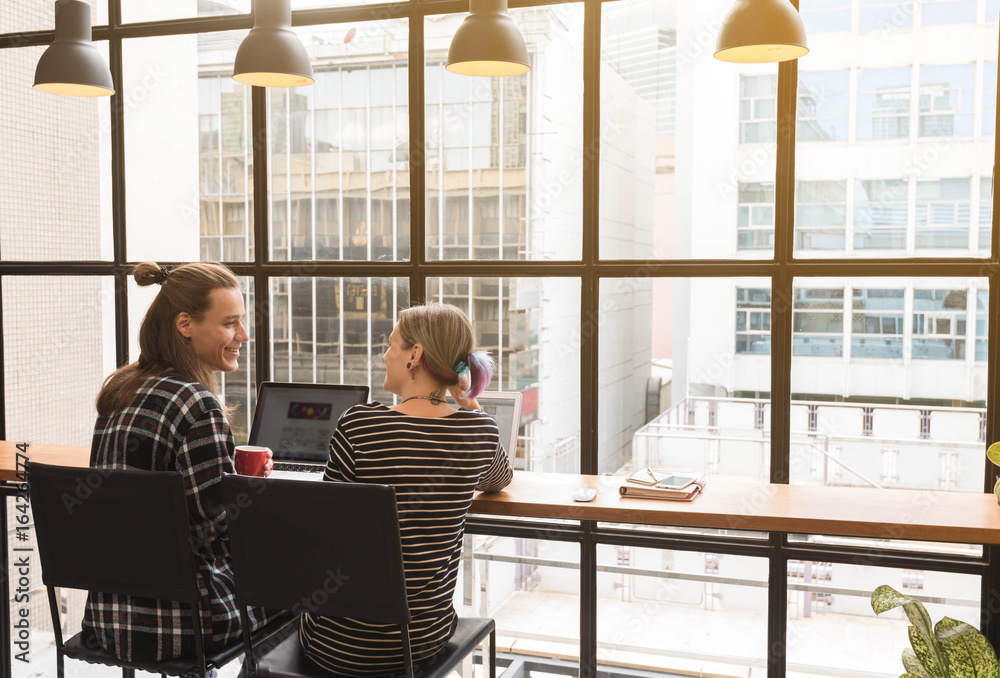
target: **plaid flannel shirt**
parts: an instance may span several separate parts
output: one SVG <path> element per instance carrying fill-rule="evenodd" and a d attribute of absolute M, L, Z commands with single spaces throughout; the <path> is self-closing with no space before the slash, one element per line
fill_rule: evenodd
<path fill-rule="evenodd" d="M 241 638 L 240 613 L 236 604 L 225 515 L 220 482 L 223 474 L 234 473 L 232 433 L 220 405 L 212 393 L 202 385 L 167 376 L 146 380 L 127 408 L 108 417 L 99 417 L 95 426 L 90 463 L 92 467 L 179 472 L 183 475 L 187 500 L 191 539 L 197 562 L 197 578 L 201 593 L 201 623 L 207 650 L 232 643 Z M 134 661 L 158 661 L 195 655 L 189 606 L 172 601 L 90 592 L 83 621 L 84 630 L 94 634 L 102 648 L 119 658 Z M 251 609 L 255 629 L 265 621 L 263 611 Z"/>

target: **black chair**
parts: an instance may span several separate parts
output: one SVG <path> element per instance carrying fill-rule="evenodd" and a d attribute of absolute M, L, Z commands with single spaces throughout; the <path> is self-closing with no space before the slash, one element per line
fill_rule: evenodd
<path fill-rule="evenodd" d="M 183 479 L 179 473 L 61 467 L 29 462 L 27 478 L 43 579 L 47 591 L 56 640 L 58 678 L 64 678 L 64 657 L 121 668 L 124 678 L 133 678 L 136 669 L 164 675 L 186 676 L 194 673 L 203 677 L 208 669 L 220 667 L 242 654 L 244 646 L 239 641 L 206 656 L 203 645 L 195 562 L 190 539 Z M 178 601 L 190 605 L 197 657 L 159 662 L 129 662 L 118 659 L 101 649 L 94 638 L 77 634 L 63 644 L 55 586 Z M 289 622 L 284 620 L 254 634 L 259 643 Z"/>
<path fill-rule="evenodd" d="M 456 633 L 439 653 L 416 664 L 412 660 L 409 636 L 410 623 L 395 493 L 393 486 L 355 483 L 319 482 L 227 476 L 223 480 L 223 493 L 230 510 L 230 533 L 237 602 L 243 608 L 254 605 L 334 617 L 349 617 L 377 623 L 394 623 L 400 626 L 407 678 L 443 678 L 489 636 L 489 677 L 495 678 L 496 652 L 494 620 L 486 618 L 460 618 Z M 295 634 L 255 659 L 245 623 L 243 629 L 249 675 L 259 678 L 327 678 L 331 675 L 307 658 Z"/>

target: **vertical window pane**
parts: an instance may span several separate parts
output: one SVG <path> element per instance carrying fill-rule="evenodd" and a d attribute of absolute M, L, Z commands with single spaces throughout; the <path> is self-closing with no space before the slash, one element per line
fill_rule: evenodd
<path fill-rule="evenodd" d="M 506 260 L 546 258 L 565 259 L 579 258 L 581 250 L 579 211 L 582 171 L 579 134 L 574 136 L 566 130 L 580 129 L 580 108 L 567 102 L 582 101 L 582 70 L 563 70 L 573 63 L 571 45 L 579 44 L 582 34 L 583 5 L 568 5 L 561 10 L 561 21 L 547 24 L 558 36 L 525 31 L 532 73 L 504 78 L 474 78 L 445 71 L 446 47 L 463 16 L 453 15 L 424 22 L 429 44 L 425 54 L 426 256 L 430 259 L 471 259 Z M 563 88 L 558 98 L 533 90 L 540 72 L 551 72 Z M 511 10 L 516 25 L 531 25 L 535 10 Z"/>
<path fill-rule="evenodd" d="M 500 651 L 526 663 L 540 659 L 539 650 L 546 656 L 574 658 L 579 657 L 580 563 L 580 545 L 572 543 L 520 538 L 492 537 L 466 534 L 454 604 L 459 616 L 494 618 Z M 539 669 L 525 670 L 525 674 L 541 675 L 547 666 Z M 498 661 L 497 671 L 502 670 Z"/>
<path fill-rule="evenodd" d="M 580 285 L 577 279 L 547 278 L 484 278 L 450 277 L 428 279 L 427 299 L 455 305 L 468 315 L 474 326 L 477 345 L 491 354 L 497 363 L 497 369 L 488 390 L 517 391 L 523 393 L 520 437 L 521 443 L 515 457 L 515 468 L 531 471 L 580 473 L 580 390 L 579 351 L 581 344 Z"/>
<path fill-rule="evenodd" d="M 876 616 L 871 610 L 870 597 L 875 586 L 887 584 L 897 591 L 922 601 L 934 623 L 945 615 L 963 621 L 977 628 L 981 596 L 981 578 L 977 576 L 925 570 L 904 570 L 867 565 L 789 560 L 788 565 L 788 663 L 790 676 L 833 674 L 897 675 L 902 667 L 900 656 L 905 648 L 910 649 L 907 631 L 909 623 L 901 607 Z M 864 540 L 858 545 L 868 549 L 881 547 L 884 542 Z M 864 642 L 858 642 L 857 633 L 863 633 Z M 809 649 L 822 646 L 821 653 Z M 836 593 L 830 592 L 830 587 L 837 587 Z"/>
<path fill-rule="evenodd" d="M 409 146 L 407 64 L 407 23 L 405 19 L 303 28 L 296 31 L 304 43 L 328 45 L 313 61 L 315 84 L 309 87 L 268 89 L 268 116 L 270 145 L 271 257 L 278 260 L 403 260 L 409 257 Z"/>
<path fill-rule="evenodd" d="M 96 418 L 95 400 L 105 377 L 115 369 L 114 279 L 107 277 L 80 276 L 5 276 L 2 295 L 4 370 L 4 408 L 7 440 L 28 443 L 29 457 L 35 443 L 90 447 Z M 36 553 L 25 553 L 35 548 L 32 523 L 18 536 L 27 536 L 27 542 L 11 538 L 27 505 L 27 497 L 6 498 L 9 519 L 6 528 L 9 563 L 16 563 L 18 558 L 29 558 L 34 567 L 21 568 L 21 593 L 14 599 L 15 584 L 11 585 L 12 622 L 30 626 L 32 639 L 28 673 L 55 673 L 55 657 L 42 649 L 52 647 L 38 638 L 52 637 L 52 624 Z M 74 633 L 79 629 L 87 592 L 60 588 L 58 595 L 67 625 Z M 12 661 L 15 676 L 24 662 Z M 16 639 L 18 628 L 10 636 Z"/>
<path fill-rule="evenodd" d="M 383 390 L 384 369 L 380 360 L 399 312 L 410 305 L 407 279 L 370 277 L 330 278 L 289 277 L 270 279 L 272 375 L 275 380 L 314 383 L 338 383 L 370 386 L 371 399 L 392 405 L 394 397 Z"/>
<path fill-rule="evenodd" d="M 767 588 L 768 564 L 766 559 L 693 551 L 676 551 L 603 544 L 598 546 L 598 650 L 599 672 L 617 674 L 620 666 L 641 667 L 645 675 L 753 675 L 761 657 L 767 655 Z M 720 647 L 717 632 L 721 627 L 735 632 L 733 640 Z"/>
<path fill-rule="evenodd" d="M 985 339 L 986 279 L 871 278 L 867 279 L 799 279 L 795 285 L 795 348 L 792 367 L 792 479 L 793 483 L 983 492 L 982 446 L 979 423 L 986 397 L 986 366 L 966 347 L 977 338 Z M 843 346 L 842 352 L 800 351 L 802 339 L 825 335 L 827 344 L 836 341 Z M 839 315 L 834 299 L 838 294 L 849 300 L 850 322 L 799 316 L 804 313 Z M 816 298 L 806 311 L 803 295 Z M 818 298 L 828 299 L 825 310 Z"/>
<path fill-rule="evenodd" d="M 599 472 L 617 473 L 649 466 L 706 472 L 711 478 L 755 482 L 768 478 L 770 371 L 770 327 L 771 293 L 767 279 L 669 279 L 623 278 L 601 280 L 600 293 L 602 318 L 599 341 Z"/>
<path fill-rule="evenodd" d="M 6 432 L 9 440 L 65 445 L 90 446 L 96 414 L 94 402 L 105 377 L 115 368 L 114 283 L 110 277 L 73 276 L 8 276 L 3 279 L 3 335 Z"/>
<path fill-rule="evenodd" d="M 0 156 L 0 255 L 5 260 L 110 260 L 112 256 L 110 189 L 110 116 L 109 99 L 52 95 L 32 88 L 36 65 L 45 47 L 0 49 L 0 70 L 4 75 L 0 83 L 0 136 L 3 140 Z M 35 15 L 44 14 L 51 21 L 53 3 L 37 3 L 37 9 L 13 7 L 0 10 L 0 31 L 12 30 L 3 20 L 10 14 L 21 16 L 29 25 Z M 107 42 L 94 43 L 101 57 L 107 64 Z M 51 28 L 51 22 L 36 28 Z"/>
<path fill-rule="evenodd" d="M 694 13 L 679 12 L 677 3 L 625 0 L 601 5 L 599 254 L 602 259 L 678 259 L 730 257 L 763 258 L 771 256 L 773 236 L 762 227 L 755 232 L 735 226 L 742 185 L 773 183 L 775 175 L 776 79 L 771 69 L 747 67 L 745 74 L 731 69 L 712 91 L 691 89 L 692 83 L 704 82 L 719 64 L 704 45 L 706 25 L 717 20 L 719 9 L 700 4 Z M 569 191 L 559 182 L 545 184 L 539 202 L 562 201 Z M 556 166 L 573 153 L 562 141 L 548 164 Z M 584 198 L 572 192 L 573 214 L 578 214 Z M 561 117 L 568 130 L 578 129 L 566 110 Z M 541 143 L 558 142 L 559 135 L 540 135 Z M 586 164 L 590 149 L 584 149 L 581 164 Z M 557 230 L 555 238 L 574 243 Z M 558 90 L 576 92 L 563 83 Z"/>
<path fill-rule="evenodd" d="M 232 80 L 232 60 L 245 31 L 123 40 L 124 95 L 126 104 L 125 141 L 127 243 L 129 260 L 192 261 L 204 257 L 228 261 L 247 261 L 254 256 L 251 195 L 250 88 Z"/>

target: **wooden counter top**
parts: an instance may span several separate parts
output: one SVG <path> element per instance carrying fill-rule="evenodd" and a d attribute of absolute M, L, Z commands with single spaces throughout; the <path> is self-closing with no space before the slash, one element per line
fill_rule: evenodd
<path fill-rule="evenodd" d="M 740 530 L 769 531 L 946 542 L 1000 544 L 1000 507 L 992 494 L 905 490 L 760 484 L 710 481 L 702 494 L 692 502 L 682 502 L 619 497 L 618 488 L 624 479 L 617 477 L 517 472 L 511 486 L 497 494 L 477 493 L 472 504 L 471 513 L 501 516 L 550 518 Z M 85 447 L 29 444 L 28 458 L 45 463 L 72 466 L 88 466 L 90 449 Z M 0 481 L 17 482 L 16 442 L 0 441 Z M 581 486 L 598 488 L 597 498 L 585 504 L 571 500 L 571 490 Z"/>
<path fill-rule="evenodd" d="M 28 444 L 27 453 L 29 458 L 42 463 L 65 466 L 82 467 L 88 466 L 90 451 L 89 447 L 51 445 L 45 444 Z M 0 441 L 0 481 L 9 482 L 20 482 L 16 472 L 22 470 L 17 465 L 18 443 L 11 441 Z"/>
<path fill-rule="evenodd" d="M 1000 507 L 992 494 L 907 490 L 761 484 L 710 481 L 701 495 L 692 502 L 683 502 L 619 497 L 618 490 L 623 478 L 516 472 L 510 487 L 496 494 L 476 493 L 471 513 L 742 530 L 769 531 L 964 543 L 1000 543 Z M 582 485 L 599 489 L 596 499 L 585 504 L 571 500 L 571 490 Z"/>

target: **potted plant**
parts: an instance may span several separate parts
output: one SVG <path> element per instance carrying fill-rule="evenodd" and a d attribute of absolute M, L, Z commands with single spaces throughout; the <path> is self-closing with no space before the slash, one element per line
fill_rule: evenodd
<path fill-rule="evenodd" d="M 911 648 L 904 648 L 902 655 L 902 662 L 906 671 L 900 678 L 957 678 L 961 677 L 1000 678 L 1000 669 L 994 649 L 978 629 L 964 622 L 944 617 L 933 628 L 929 614 L 921 603 L 896 591 L 888 585 L 879 586 L 871 595 L 871 607 L 877 615 L 901 605 L 912 626 L 907 627 Z"/>
<path fill-rule="evenodd" d="M 1000 466 L 1000 442 L 991 444 L 987 451 L 987 458 L 996 465 Z M 994 494 L 997 498 L 999 505 L 1000 503 L 1000 477 L 994 487 Z"/>

